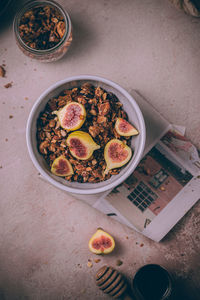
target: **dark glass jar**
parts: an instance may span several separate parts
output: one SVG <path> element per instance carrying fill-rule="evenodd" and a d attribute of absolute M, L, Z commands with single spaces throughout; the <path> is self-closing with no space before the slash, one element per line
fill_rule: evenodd
<path fill-rule="evenodd" d="M 30 1 L 25 4 L 22 8 L 16 15 L 14 21 L 14 31 L 17 44 L 20 49 L 24 54 L 33 59 L 36 59 L 42 62 L 50 62 L 55 61 L 59 59 L 64 56 L 68 49 L 72 41 L 72 27 L 70 18 L 68 14 L 59 4 L 54 1 L 50 0 L 46 0 L 44 1 Z M 25 13 L 37 8 L 43 8 L 45 7 L 49 7 L 57 11 L 62 18 L 65 25 L 65 31 L 62 37 L 58 43 L 52 47 L 48 49 L 36 49 L 28 45 L 23 39 L 20 34 L 20 22 Z"/>
<path fill-rule="evenodd" d="M 155 264 L 149 264 L 144 266 L 137 271 L 132 284 L 134 296 L 139 300 L 169 300 L 173 299 L 173 295 L 172 280 L 171 276 L 168 271 L 159 265 Z"/>

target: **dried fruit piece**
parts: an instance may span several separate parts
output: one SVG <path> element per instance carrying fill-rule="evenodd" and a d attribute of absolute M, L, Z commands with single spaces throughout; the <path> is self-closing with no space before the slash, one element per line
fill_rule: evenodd
<path fill-rule="evenodd" d="M 68 176 L 74 174 L 73 169 L 70 162 L 62 155 L 60 156 L 54 160 L 51 168 L 51 172 L 55 175 L 62 177 Z"/>
<path fill-rule="evenodd" d="M 67 144 L 69 147 L 71 154 L 78 159 L 82 160 L 86 160 L 90 158 L 95 150 L 99 149 L 101 147 L 100 146 L 96 144 L 92 138 L 88 133 L 81 131 L 77 131 L 70 134 L 67 139 Z"/>
<path fill-rule="evenodd" d="M 86 117 L 86 111 L 83 105 L 77 102 L 70 102 L 61 109 L 58 111 L 56 111 L 52 112 L 58 116 L 61 127 L 68 131 L 73 131 L 78 129 L 82 126 L 85 121 Z"/>
<path fill-rule="evenodd" d="M 109 234 L 103 230 L 99 228 L 89 241 L 89 247 L 90 251 L 96 254 L 106 254 L 110 253 L 114 250 L 115 246 L 115 242 L 113 237 Z"/>
<path fill-rule="evenodd" d="M 115 129 L 117 133 L 121 136 L 130 136 L 137 135 L 139 133 L 137 129 L 127 121 L 126 120 L 121 118 L 117 118 L 115 125 Z"/>
<path fill-rule="evenodd" d="M 127 163 L 130 159 L 132 155 L 132 149 L 125 144 L 121 141 L 117 139 L 111 139 L 106 145 L 104 151 L 104 156 L 107 166 L 105 172 L 104 170 L 104 174 L 108 174 L 108 172 L 112 169 L 121 167 Z"/>

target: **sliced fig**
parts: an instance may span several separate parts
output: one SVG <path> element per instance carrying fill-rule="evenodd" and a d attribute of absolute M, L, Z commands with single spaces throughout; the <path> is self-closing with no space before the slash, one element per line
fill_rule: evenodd
<path fill-rule="evenodd" d="M 62 155 L 58 157 L 53 161 L 53 163 L 51 167 L 51 172 L 55 175 L 62 177 L 68 176 L 74 174 L 73 169 L 70 162 Z"/>
<path fill-rule="evenodd" d="M 121 141 L 117 139 L 111 139 L 106 145 L 104 151 L 104 156 L 107 166 L 105 172 L 104 170 L 104 174 L 106 174 L 112 169 L 121 167 L 127 163 L 130 159 L 132 155 L 132 149 L 126 145 L 126 144 Z"/>
<path fill-rule="evenodd" d="M 67 139 L 67 144 L 69 147 L 71 154 L 78 159 L 82 160 L 86 160 L 90 158 L 95 150 L 99 149 L 101 147 L 100 146 L 96 144 L 92 138 L 88 133 L 81 131 L 77 131 L 70 134 L 69 135 Z"/>
<path fill-rule="evenodd" d="M 126 120 L 121 118 L 117 118 L 115 125 L 115 129 L 117 133 L 121 136 L 130 136 L 137 135 L 139 133 L 137 129 L 127 121 Z"/>
<path fill-rule="evenodd" d="M 60 124 L 62 128 L 68 131 L 73 131 L 78 129 L 82 126 L 85 121 L 86 117 L 86 112 L 85 107 L 81 104 L 77 102 L 70 102 L 61 109 L 59 111 L 55 111 L 54 114 L 56 114 L 58 117 Z"/>
<path fill-rule="evenodd" d="M 96 254 L 106 254 L 110 253 L 114 250 L 115 246 L 115 242 L 113 237 L 109 234 L 103 230 L 99 228 L 89 241 L 89 247 L 90 251 Z"/>

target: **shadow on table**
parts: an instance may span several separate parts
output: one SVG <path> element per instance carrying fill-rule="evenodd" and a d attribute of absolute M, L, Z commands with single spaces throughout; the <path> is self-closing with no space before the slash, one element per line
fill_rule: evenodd
<path fill-rule="evenodd" d="M 179 277 L 174 276 L 174 298 L 171 300 L 197 300 L 199 296 L 200 292 L 200 288 L 199 290 L 193 288 L 188 285 L 188 278 L 187 280 Z"/>
<path fill-rule="evenodd" d="M 94 47 L 98 47 L 98 42 L 95 33 L 91 27 L 86 26 L 82 21 L 77 19 L 70 16 L 72 24 L 72 29 L 73 39 L 68 51 L 67 52 L 59 61 L 56 61 L 56 63 L 63 64 L 64 60 L 68 61 L 76 57 L 78 58 L 81 57 L 84 59 L 90 55 L 90 51 L 94 51 Z"/>
<path fill-rule="evenodd" d="M 3 5 L 4 6 L 0 7 L 0 34 L 8 27 L 12 25 L 13 23 L 14 17 L 16 13 L 24 4 L 28 0 L 13 0 L 11 1 L 7 1 L 7 4 Z M 6 3 L 6 1 L 2 2 L 4 3 L 4 2 Z"/>

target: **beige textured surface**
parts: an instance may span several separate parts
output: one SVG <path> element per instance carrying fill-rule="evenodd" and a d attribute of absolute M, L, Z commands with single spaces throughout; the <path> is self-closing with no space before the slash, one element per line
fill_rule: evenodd
<path fill-rule="evenodd" d="M 0 167 L 0 186 L 1 190 L 0 209 L 0 299 L 110 299 L 96 288 L 93 279 L 95 272 L 104 264 L 109 264 L 121 271 L 131 279 L 139 267 L 147 263 L 159 263 L 165 266 L 174 274 L 179 292 L 178 299 L 197 300 L 200 293 L 200 266 L 199 262 L 200 244 L 199 232 L 200 216 L 200 207 L 199 203 L 188 213 L 160 244 L 151 241 L 94 210 L 82 202 L 73 199 L 68 195 L 54 188 L 40 179 L 27 153 L 25 138 L 25 128 L 28 115 L 34 102 L 41 93 L 54 82 L 69 76 L 80 74 L 100 75 L 116 81 L 129 91 L 137 89 L 170 121 L 187 127 L 187 136 L 200 148 L 200 121 L 199 117 L 200 105 L 200 87 L 199 83 L 200 73 L 200 20 L 188 16 L 177 10 L 166 0 L 138 0 L 132 1 L 106 0 L 68 1 L 60 0 L 71 16 L 74 29 L 74 42 L 67 55 L 60 61 L 50 64 L 42 64 L 25 57 L 16 47 L 12 31 L 12 12 L 1 21 L 0 32 L 0 64 L 6 63 L 6 78 L 0 78 Z M 102 227 L 115 237 L 117 246 L 113 254 L 101 258 L 99 263 L 93 262 L 92 269 L 87 266 L 88 259 L 92 260 L 97 257 L 89 252 L 87 244 L 90 237 L 98 227 Z M 4 88 L 5 84 L 12 81 L 14 85 L 8 89 Z M 124 262 L 120 267 L 116 267 L 117 258 Z M 22 1 L 16 1 L 17 5 Z"/>

